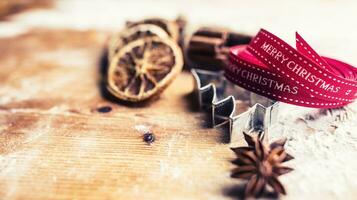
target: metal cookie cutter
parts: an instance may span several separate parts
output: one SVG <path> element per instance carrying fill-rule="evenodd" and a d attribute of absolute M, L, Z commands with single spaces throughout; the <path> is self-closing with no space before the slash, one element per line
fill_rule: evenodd
<path fill-rule="evenodd" d="M 211 118 L 212 127 L 218 127 L 228 123 L 229 127 L 230 141 L 230 146 L 233 147 L 241 146 L 243 138 L 243 131 L 247 133 L 257 133 L 259 138 L 263 138 L 262 136 L 267 134 L 270 128 L 277 120 L 279 103 L 264 97 L 248 91 L 231 83 L 224 78 L 223 72 L 215 72 L 196 69 L 192 69 L 191 72 L 193 74 L 195 81 L 195 94 L 199 108 L 209 111 Z M 238 106 L 243 104 L 247 104 L 248 109 L 241 109 L 243 108 Z"/>

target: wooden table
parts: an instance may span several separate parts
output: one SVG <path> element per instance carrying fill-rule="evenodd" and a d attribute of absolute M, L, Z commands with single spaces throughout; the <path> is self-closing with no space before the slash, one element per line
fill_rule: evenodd
<path fill-rule="evenodd" d="M 102 95 L 100 82 L 103 51 L 110 32 L 108 27 L 95 21 L 92 28 L 86 24 L 86 16 L 91 19 L 94 8 L 86 8 L 96 4 L 77 1 L 73 9 L 79 9 L 81 4 L 88 14 L 67 21 L 70 27 L 62 27 L 61 20 L 56 18 L 57 14 L 65 19 L 75 16 L 74 12 L 69 12 L 68 16 L 61 14 L 44 11 L 15 18 L 13 24 L 6 24 L 0 33 L 4 33 L 11 25 L 18 34 L 0 39 L 0 199 L 230 199 L 239 197 L 241 189 L 239 180 L 230 179 L 230 171 L 234 166 L 230 163 L 234 156 L 225 140 L 227 135 L 224 131 L 208 128 L 205 120 L 207 115 L 193 109 L 190 94 L 193 89 L 193 79 L 188 72 L 183 72 L 157 100 L 141 105 L 128 105 L 116 102 Z M 281 178 L 288 191 L 286 199 L 315 198 L 333 199 L 340 198 L 351 199 L 356 197 L 356 149 L 357 138 L 351 133 L 356 131 L 356 103 L 346 109 L 350 117 L 346 120 L 337 120 L 333 112 L 300 108 L 287 105 L 283 106 L 276 133 L 272 133 L 271 138 L 288 137 L 287 151 L 297 157 L 287 165 L 294 167 L 295 171 Z M 333 45 L 341 57 L 348 57 L 352 52 L 340 53 L 343 47 L 336 45 L 338 41 L 327 39 L 334 33 L 325 33 L 320 41 L 327 41 L 332 43 L 318 43 L 324 52 L 331 53 L 327 45 Z M 143 129 L 150 129 L 156 137 L 156 141 L 150 146 L 143 141 Z M 316 2 L 309 4 L 317 9 L 320 5 L 324 8 L 344 8 L 348 11 L 352 3 L 345 6 L 335 3 L 320 4 Z M 277 14 L 271 13 L 261 14 L 276 20 L 271 26 L 281 33 L 284 29 L 278 29 L 282 22 Z M 258 27 L 242 22 L 243 32 L 254 32 Z M 357 44 L 356 38 L 349 37 L 346 49 L 357 51 L 351 44 Z M 319 29 L 299 22 L 300 27 L 308 27 L 312 36 Z M 110 113 L 101 113 L 96 110 L 103 106 L 113 107 Z M 194 12 L 187 12 L 194 22 L 203 21 L 202 17 L 196 16 Z M 51 22 L 43 16 L 48 16 L 59 24 L 55 29 L 49 29 Z M 136 5 L 149 6 L 149 3 L 136 3 L 128 2 L 124 7 L 132 8 Z M 203 15 L 207 16 L 215 6 L 210 7 L 202 7 Z M 224 21 L 228 17 L 222 16 L 216 19 L 208 18 L 205 22 Z M 60 8 L 72 9 L 72 3 L 63 1 Z M 241 5 L 243 9 L 255 6 L 255 2 Z M 163 8 L 168 8 L 173 4 L 159 1 Z M 259 17 L 253 17 L 253 22 L 265 24 Z M 201 4 L 197 1 L 193 1 L 192 11 Z M 185 4 L 180 4 L 175 11 L 175 16 Z M 279 7 L 261 4 L 276 11 Z M 294 3 L 287 3 L 283 7 L 293 8 Z M 233 21 L 226 22 L 234 28 L 238 27 Z M 228 8 L 218 6 L 214 8 L 221 11 Z M 109 9 L 112 5 L 107 5 L 109 15 L 115 11 Z M 307 120 L 306 115 L 315 117 L 315 120 Z M 234 14 L 233 9 L 228 9 L 227 15 Z M 133 13 L 131 18 L 145 14 Z M 165 10 L 163 15 L 168 16 L 169 11 Z M 315 16 L 312 12 L 308 12 L 307 16 Z M 228 0 L 227 4 L 237 5 Z M 144 11 L 148 14 L 157 11 Z M 352 33 L 356 30 L 350 27 Z M 39 26 L 43 28 L 31 29 Z M 283 12 L 283 16 L 289 15 Z"/>

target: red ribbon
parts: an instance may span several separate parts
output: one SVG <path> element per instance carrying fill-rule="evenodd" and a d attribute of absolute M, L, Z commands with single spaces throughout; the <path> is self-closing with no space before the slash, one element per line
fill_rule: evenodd
<path fill-rule="evenodd" d="M 252 40 L 249 45 L 239 45 L 231 48 L 229 58 L 230 62 L 225 69 L 225 75 L 227 79 L 244 88 L 256 93 L 275 100 L 301 106 L 319 108 L 330 108 L 341 107 L 353 102 L 357 95 L 357 69 L 352 66 L 337 60 L 318 55 L 300 35 L 296 32 L 296 49 L 295 49 L 279 38 L 265 30 L 261 29 L 257 35 Z"/>

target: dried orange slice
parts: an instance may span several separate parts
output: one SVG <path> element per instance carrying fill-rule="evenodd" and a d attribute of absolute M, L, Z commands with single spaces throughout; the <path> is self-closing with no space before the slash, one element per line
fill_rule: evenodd
<path fill-rule="evenodd" d="M 127 27 L 132 27 L 143 24 L 150 24 L 158 26 L 168 33 L 168 34 L 173 40 L 177 42 L 179 41 L 180 33 L 180 29 L 179 25 L 175 22 L 160 18 L 147 18 L 149 19 L 144 19 L 139 21 L 133 22 L 127 22 Z"/>
<path fill-rule="evenodd" d="M 150 36 L 167 37 L 169 37 L 165 30 L 155 25 L 151 24 L 143 24 L 135 26 L 134 26 L 123 30 L 119 33 L 113 36 L 110 41 L 109 43 L 108 50 L 108 56 L 109 62 L 111 59 L 119 50 L 121 48 L 126 44 L 139 38 Z"/>
<path fill-rule="evenodd" d="M 174 78 L 182 69 L 183 65 L 183 58 L 181 50 L 174 40 L 169 38 L 149 37 L 144 37 L 131 42 L 122 47 L 112 60 L 109 67 L 107 77 L 107 88 L 113 95 L 122 100 L 135 102 L 147 99 L 161 92 Z"/>

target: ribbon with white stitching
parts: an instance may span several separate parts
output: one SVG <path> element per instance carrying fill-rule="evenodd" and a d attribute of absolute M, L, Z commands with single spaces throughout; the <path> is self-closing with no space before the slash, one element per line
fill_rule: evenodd
<path fill-rule="evenodd" d="M 225 74 L 226 78 L 238 85 L 249 90 L 272 99 L 300 106 L 319 108 L 331 108 L 342 107 L 354 101 L 357 97 L 357 69 L 350 65 L 334 59 L 318 55 L 300 35 L 296 32 L 296 49 L 292 47 L 276 36 L 263 29 L 252 39 L 249 45 L 240 45 L 230 48 L 229 63 L 225 69 Z"/>

